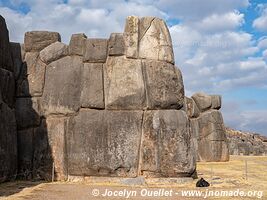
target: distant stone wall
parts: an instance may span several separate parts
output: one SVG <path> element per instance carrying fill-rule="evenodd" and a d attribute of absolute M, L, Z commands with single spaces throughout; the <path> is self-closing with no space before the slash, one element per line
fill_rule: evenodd
<path fill-rule="evenodd" d="M 190 98 L 186 97 L 185 100 L 187 115 L 189 116 L 193 135 L 197 158 L 198 161 L 228 161 L 229 159 L 228 141 L 226 135 L 226 131 L 224 125 L 222 114 L 219 110 L 221 107 L 221 96 L 217 95 L 208 95 L 204 93 L 196 93 Z"/>
<path fill-rule="evenodd" d="M 267 155 L 267 137 L 265 136 L 260 135 L 256 133 L 252 133 L 241 131 L 234 130 L 227 127 L 226 131 L 229 143 L 229 151 L 231 155 L 251 155 L 258 156 Z"/>
<path fill-rule="evenodd" d="M 0 182 L 8 180 L 15 179 L 17 171 L 17 135 L 15 113 L 15 73 L 14 63 L 15 61 L 13 56 L 14 45 L 9 43 L 9 36 L 5 21 L 5 19 L 0 15 Z"/>

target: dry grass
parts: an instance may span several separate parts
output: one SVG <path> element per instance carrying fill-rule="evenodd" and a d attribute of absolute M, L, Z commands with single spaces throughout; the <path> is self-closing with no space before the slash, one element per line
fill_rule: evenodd
<path fill-rule="evenodd" d="M 207 163 L 203 162 L 198 163 L 197 167 L 199 179 L 201 176 L 213 185 L 207 189 L 212 190 L 236 190 L 238 189 L 244 191 L 263 191 L 263 197 L 260 199 L 267 199 L 267 157 L 245 156 L 231 156 L 230 162 L 211 162 Z M 130 186 L 121 185 L 116 182 L 112 183 L 112 179 L 102 179 L 101 180 L 84 183 L 76 183 L 76 184 L 67 182 L 47 183 L 16 182 L 0 184 L 0 199 L 46 199 L 62 199 L 66 200 L 71 199 L 99 199 L 97 198 L 92 198 L 92 196 L 88 196 L 90 191 L 94 188 L 98 188 L 101 190 L 108 188 L 112 190 L 116 190 L 129 187 Z M 151 184 L 146 186 L 130 187 L 140 191 L 141 188 L 172 188 L 173 190 L 178 192 L 182 190 L 196 190 L 195 184 L 197 180 L 194 181 L 181 184 L 168 184 L 167 181 L 165 185 L 159 184 Z M 252 199 L 257 199 L 257 197 L 221 197 L 219 198 L 211 197 L 207 199 L 235 200 Z M 177 197 L 173 198 L 163 198 L 165 199 L 202 199 L 200 198 L 188 198 Z M 248 172 L 246 181 L 245 168 L 245 160 L 247 160 L 247 166 Z M 200 188 L 201 191 L 205 192 L 207 188 Z M 147 199 L 138 197 L 136 199 Z M 108 198 L 112 200 L 117 198 Z M 158 199 L 163 199 L 161 198 L 155 198 Z M 72 192 L 73 189 L 75 193 Z"/>

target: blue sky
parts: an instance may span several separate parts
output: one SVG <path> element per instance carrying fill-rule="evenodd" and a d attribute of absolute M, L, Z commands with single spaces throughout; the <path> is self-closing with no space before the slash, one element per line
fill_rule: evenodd
<path fill-rule="evenodd" d="M 103 37 L 108 38 L 111 32 L 123 32 L 125 17 L 129 15 L 148 16 L 156 16 L 166 20 L 171 33 L 177 66 L 182 70 L 187 97 L 195 92 L 202 91 L 212 94 L 221 94 L 223 98 L 223 106 L 222 110 L 226 125 L 241 130 L 259 132 L 267 135 L 267 6 L 267 2 L 262 0 L 201 0 L 112 0 L 0 0 L 0 12 L 6 19 L 12 41 L 23 42 L 24 32 L 32 30 L 49 30 L 61 33 L 63 43 L 68 43 L 72 33 L 84 32 L 89 37 Z"/>

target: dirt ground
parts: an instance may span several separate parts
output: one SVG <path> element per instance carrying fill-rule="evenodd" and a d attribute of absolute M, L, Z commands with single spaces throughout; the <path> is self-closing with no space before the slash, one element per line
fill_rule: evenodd
<path fill-rule="evenodd" d="M 132 186 L 128 184 L 121 184 L 117 182 L 107 181 L 103 178 L 96 181 L 75 183 L 71 182 L 56 182 L 52 183 L 19 181 L 0 184 L 0 200 L 4 199 L 9 200 L 17 199 L 20 200 L 75 200 L 87 200 L 108 199 L 112 200 L 117 199 L 135 199 L 140 200 L 153 199 L 177 199 L 181 200 L 186 199 L 210 199 L 233 200 L 262 199 L 267 200 L 267 157 L 243 156 L 231 156 L 230 162 L 213 162 L 207 163 L 201 162 L 197 164 L 198 178 L 202 177 L 212 184 L 209 188 L 195 188 L 196 180 L 178 184 L 173 182 L 163 182 L 159 180 L 146 180 L 146 185 L 140 185 Z M 233 192 L 231 197 L 221 196 L 221 191 Z M 202 192 L 201 197 L 189 197 L 188 195 L 193 195 L 192 192 Z M 187 197 L 183 196 L 182 192 L 189 192 L 187 195 Z M 247 196 L 240 197 L 241 191 Z M 104 196 L 107 190 L 110 196 Z M 206 197 L 206 192 L 210 194 Z"/>

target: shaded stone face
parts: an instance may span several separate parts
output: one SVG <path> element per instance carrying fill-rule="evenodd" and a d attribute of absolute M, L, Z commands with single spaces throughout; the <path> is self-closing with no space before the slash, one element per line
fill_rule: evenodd
<path fill-rule="evenodd" d="M 190 98 L 186 97 L 185 98 L 186 110 L 187 114 L 190 118 L 194 118 L 199 116 L 200 112 L 194 100 Z"/>
<path fill-rule="evenodd" d="M 125 45 L 124 38 L 122 33 L 112 33 L 110 36 L 109 40 L 108 51 L 108 55 L 113 56 L 117 56 L 124 55 L 125 51 Z"/>
<path fill-rule="evenodd" d="M 139 110 L 144 108 L 146 102 L 144 81 L 142 71 L 142 66 L 140 60 L 130 59 L 126 59 L 123 57 L 109 57 L 104 67 L 105 96 L 105 104 L 107 109 L 135 109 Z"/>
<path fill-rule="evenodd" d="M 142 115 L 142 111 L 106 111 L 82 109 L 77 117 L 72 117 L 70 121 L 68 136 L 68 169 L 70 175 L 81 175 L 112 176 L 135 177 L 137 176 L 139 145 L 138 147 L 141 137 Z"/>
<path fill-rule="evenodd" d="M 83 56 L 84 52 L 85 44 L 85 40 L 86 42 L 87 36 L 85 34 L 81 33 L 79 34 L 73 34 L 71 37 L 70 43 L 69 46 L 69 54 L 72 55 L 76 55 Z"/>
<path fill-rule="evenodd" d="M 194 148 L 190 131 L 189 130 L 190 125 L 187 117 L 184 111 L 172 110 L 160 110 L 156 111 L 146 111 L 144 115 L 143 128 L 143 132 L 141 152 L 141 173 L 146 176 L 159 177 L 170 177 L 191 176 L 196 168 L 195 163 Z"/>

